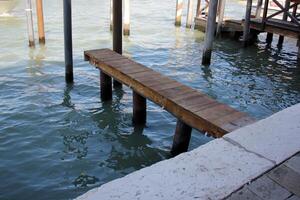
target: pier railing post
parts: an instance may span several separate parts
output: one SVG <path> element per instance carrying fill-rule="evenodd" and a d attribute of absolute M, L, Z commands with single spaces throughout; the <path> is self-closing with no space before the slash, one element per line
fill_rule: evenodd
<path fill-rule="evenodd" d="M 188 0 L 188 6 L 187 15 L 186 28 L 190 28 L 192 27 L 193 15 L 193 0 Z"/>
<path fill-rule="evenodd" d="M 207 65 L 210 64 L 211 60 L 212 49 L 213 47 L 213 42 L 215 33 L 216 25 L 216 19 L 218 3 L 218 0 L 210 0 L 209 3 L 209 11 L 207 20 L 205 38 L 204 47 L 202 59 L 202 63 L 203 65 Z"/>
<path fill-rule="evenodd" d="M 182 11 L 183 7 L 183 0 L 176 0 L 176 6 L 175 21 L 175 26 L 181 26 Z"/>
<path fill-rule="evenodd" d="M 178 119 L 177 122 L 175 133 L 173 140 L 173 146 L 172 144 L 171 154 L 174 156 L 187 151 L 189 146 L 191 136 L 192 128 L 188 125 L 186 124 L 182 121 Z"/>
<path fill-rule="evenodd" d="M 39 41 L 40 44 L 45 44 L 45 37 L 44 24 L 43 7 L 43 0 L 36 0 L 37 17 L 38 25 Z"/>
<path fill-rule="evenodd" d="M 122 32 L 122 10 L 122 0 L 113 0 L 113 50 L 118 53 L 121 54 L 122 54 Z M 115 81 L 114 79 L 113 84 L 115 88 L 119 88 L 122 87 L 122 84 L 116 80 Z"/>
<path fill-rule="evenodd" d="M 32 4 L 31 0 L 27 0 L 26 3 L 26 9 L 27 23 L 28 35 L 29 43 L 29 47 L 33 47 L 35 46 L 34 35 L 33 21 L 32 10 Z"/>
<path fill-rule="evenodd" d="M 226 0 L 219 0 L 219 4 L 218 8 L 219 12 L 218 12 L 219 14 L 217 28 L 217 35 L 219 35 L 221 33 L 222 25 L 224 17 L 225 9 Z"/>
<path fill-rule="evenodd" d="M 64 20 L 64 42 L 65 62 L 65 79 L 67 83 L 72 83 L 74 78 L 73 77 L 73 62 L 72 35 L 72 15 L 71 0 L 63 0 L 63 4 Z"/>
<path fill-rule="evenodd" d="M 144 125 L 146 122 L 146 98 L 145 98 L 139 94 L 137 92 L 133 91 L 133 116 L 132 121 L 134 125 Z"/>
<path fill-rule="evenodd" d="M 243 30 L 243 44 L 245 48 L 248 44 L 249 40 L 250 28 L 251 12 L 252 4 L 252 0 L 247 0 L 247 2 L 245 18 Z"/>
<path fill-rule="evenodd" d="M 130 0 L 125 0 L 124 11 L 124 28 L 123 33 L 125 36 L 129 36 L 130 34 Z"/>
<path fill-rule="evenodd" d="M 100 92 L 101 100 L 104 101 L 108 101 L 112 100 L 112 78 L 100 70 Z"/>

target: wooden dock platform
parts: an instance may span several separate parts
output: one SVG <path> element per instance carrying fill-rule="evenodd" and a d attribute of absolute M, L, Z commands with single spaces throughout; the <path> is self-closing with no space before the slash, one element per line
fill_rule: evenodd
<path fill-rule="evenodd" d="M 206 95 L 196 90 L 182 84 L 136 62 L 108 49 L 101 49 L 99 50 L 95 50 L 85 51 L 85 60 L 89 61 L 90 63 L 107 75 L 128 86 L 141 96 L 154 102 L 178 118 L 178 120 L 187 126 L 206 132 L 215 137 L 221 137 L 225 134 L 246 125 L 254 122 L 255 120 L 244 113 L 238 111 L 224 104 L 220 103 Z M 177 124 L 177 129 L 181 127 Z"/>

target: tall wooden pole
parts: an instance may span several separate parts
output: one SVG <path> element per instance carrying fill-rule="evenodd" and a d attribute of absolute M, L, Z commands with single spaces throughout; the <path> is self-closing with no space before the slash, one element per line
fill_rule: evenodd
<path fill-rule="evenodd" d="M 132 121 L 134 125 L 144 125 L 146 122 L 146 98 L 145 98 L 139 94 L 137 92 L 133 91 L 133 116 Z"/>
<path fill-rule="evenodd" d="M 64 20 L 64 42 L 65 62 L 65 79 L 67 83 L 72 83 L 74 78 L 73 77 L 73 62 L 72 35 L 72 15 L 71 0 L 63 0 L 63 4 Z"/>
<path fill-rule="evenodd" d="M 287 13 L 285 13 L 288 12 L 289 12 L 290 2 L 290 0 L 286 0 L 285 2 L 285 6 L 286 12 L 282 13 L 284 14 L 283 15 L 283 21 L 287 21 L 288 16 Z M 278 41 L 278 47 L 282 47 L 282 45 L 284 41 L 284 36 L 282 35 L 280 35 Z"/>
<path fill-rule="evenodd" d="M 45 37 L 44 24 L 43 7 L 43 0 L 36 0 L 37 17 L 38 25 L 39 41 L 40 44 L 45 44 Z"/>
<path fill-rule="evenodd" d="M 245 16 L 245 20 L 243 30 L 243 45 L 246 47 L 248 45 L 250 30 L 250 24 L 251 14 L 252 0 L 247 0 L 246 12 Z"/>
<path fill-rule="evenodd" d="M 211 61 L 211 57 L 213 45 L 214 35 L 215 35 L 216 23 L 216 19 L 218 3 L 218 0 L 210 0 L 209 3 L 209 11 L 207 20 L 205 37 L 203 54 L 202 59 L 202 64 L 205 65 L 209 65 Z"/>
<path fill-rule="evenodd" d="M 110 31 L 114 30 L 113 29 L 113 0 L 110 0 Z"/>
<path fill-rule="evenodd" d="M 125 0 L 125 2 L 124 9 L 125 7 L 124 14 L 124 28 L 123 33 L 125 36 L 129 36 L 130 34 L 130 0 Z"/>
<path fill-rule="evenodd" d="M 222 25 L 224 17 L 225 9 L 226 0 L 220 0 L 219 3 L 218 10 L 220 11 L 218 12 L 219 14 L 217 28 L 217 35 L 219 35 L 221 33 Z"/>
<path fill-rule="evenodd" d="M 262 8 L 263 0 L 258 0 L 257 3 L 256 12 L 255 16 L 257 17 L 255 18 L 260 18 L 261 16 L 261 12 Z"/>
<path fill-rule="evenodd" d="M 122 0 L 113 0 L 113 50 L 118 53 L 121 54 L 122 54 L 122 24 Z M 122 84 L 116 80 L 114 80 L 113 83 L 114 87 L 117 88 L 122 87 Z"/>
<path fill-rule="evenodd" d="M 176 6 L 175 21 L 175 26 L 181 26 L 182 11 L 183 7 L 183 0 L 176 0 Z"/>
<path fill-rule="evenodd" d="M 197 3 L 196 17 L 199 18 L 201 15 L 201 0 L 198 0 Z"/>
<path fill-rule="evenodd" d="M 178 119 L 177 121 L 176 130 L 174 135 L 172 148 L 171 151 L 172 156 L 176 156 L 181 153 L 186 152 L 188 149 L 191 136 L 192 128 L 188 125 L 186 124 L 182 121 Z"/>
<path fill-rule="evenodd" d="M 193 0 L 188 0 L 188 6 L 187 15 L 186 28 L 190 28 L 192 27 L 193 15 Z"/>
<path fill-rule="evenodd" d="M 33 21 L 32 10 L 32 4 L 31 0 L 27 0 L 26 3 L 26 8 L 27 24 L 28 35 L 29 43 L 29 47 L 33 47 L 35 46 L 34 35 Z"/>

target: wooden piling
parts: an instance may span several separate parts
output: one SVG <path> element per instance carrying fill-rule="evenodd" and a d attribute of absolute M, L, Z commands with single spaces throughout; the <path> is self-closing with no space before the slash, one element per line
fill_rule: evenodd
<path fill-rule="evenodd" d="M 44 24 L 43 7 L 43 0 L 36 0 L 37 17 L 38 25 L 39 41 L 40 44 L 45 44 L 45 37 Z"/>
<path fill-rule="evenodd" d="M 225 9 L 226 0 L 220 0 L 219 3 L 218 9 L 219 13 L 218 11 L 219 14 L 217 28 L 217 34 L 218 36 L 221 32 L 223 20 L 224 19 Z"/>
<path fill-rule="evenodd" d="M 110 31 L 113 31 L 113 0 L 110 0 Z"/>
<path fill-rule="evenodd" d="M 188 0 L 188 6 L 187 15 L 186 28 L 190 28 L 192 27 L 193 15 L 193 0 Z"/>
<path fill-rule="evenodd" d="M 146 98 L 145 98 L 139 94 L 137 92 L 133 91 L 133 116 L 132 121 L 134 125 L 144 125 L 146 122 Z"/>
<path fill-rule="evenodd" d="M 284 36 L 283 35 L 279 35 L 278 44 L 277 43 L 278 47 L 282 47 L 282 45 L 284 41 Z M 286 0 L 285 3 L 285 10 L 286 8 L 288 13 L 288 9 L 290 6 L 290 0 Z M 288 16 L 285 11 L 283 14 L 283 21 L 287 21 Z"/>
<path fill-rule="evenodd" d="M 268 31 L 267 35 L 266 40 L 267 45 L 271 45 L 271 44 L 273 40 L 273 33 L 269 33 Z"/>
<path fill-rule="evenodd" d="M 298 49 L 297 60 L 297 66 L 300 67 L 300 39 L 298 39 L 297 44 Z"/>
<path fill-rule="evenodd" d="M 199 18 L 200 17 L 202 13 L 201 12 L 201 0 L 197 0 L 197 4 L 196 17 Z"/>
<path fill-rule="evenodd" d="M 250 32 L 250 28 L 251 12 L 252 4 L 252 0 L 247 0 L 246 12 L 244 25 L 243 30 L 243 44 L 245 48 L 248 45 Z"/>
<path fill-rule="evenodd" d="M 175 21 L 175 26 L 181 26 L 182 11 L 183 7 L 183 0 L 176 0 L 176 6 Z"/>
<path fill-rule="evenodd" d="M 72 15 L 71 0 L 63 0 L 63 4 L 64 20 L 64 43 L 65 63 L 65 79 L 67 83 L 72 83 L 74 78 L 73 77 L 73 62 L 72 35 Z"/>
<path fill-rule="evenodd" d="M 125 36 L 129 36 L 130 34 L 130 0 L 125 0 L 124 11 L 124 28 L 123 33 Z"/>
<path fill-rule="evenodd" d="M 256 12 L 255 16 L 257 17 L 255 18 L 260 18 L 261 16 L 261 12 L 262 8 L 263 0 L 258 0 L 257 3 Z"/>
<path fill-rule="evenodd" d="M 121 54 L 122 54 L 122 15 L 122 0 L 113 0 L 113 50 L 118 53 Z M 116 80 L 113 81 L 113 85 L 115 88 L 119 88 L 122 87 L 122 84 Z"/>
<path fill-rule="evenodd" d="M 100 96 L 102 101 L 108 101 L 112 100 L 112 78 L 100 70 Z"/>
<path fill-rule="evenodd" d="M 192 128 L 188 125 L 186 124 L 182 121 L 178 119 L 177 122 L 176 128 L 173 140 L 173 143 L 171 151 L 172 156 L 176 156 L 181 153 L 186 152 L 188 149 L 191 136 Z"/>
<path fill-rule="evenodd" d="M 34 33 L 33 23 L 32 8 L 32 4 L 31 0 L 27 0 L 26 3 L 26 8 L 27 24 L 28 35 L 29 43 L 29 47 L 33 47 L 35 46 Z"/>
<path fill-rule="evenodd" d="M 218 0 L 210 0 L 209 3 L 209 11 L 207 20 L 205 38 L 204 47 L 202 59 L 202 64 L 205 65 L 209 65 L 211 61 L 211 57 L 213 45 L 213 42 L 215 33 L 216 19 L 218 3 Z"/>

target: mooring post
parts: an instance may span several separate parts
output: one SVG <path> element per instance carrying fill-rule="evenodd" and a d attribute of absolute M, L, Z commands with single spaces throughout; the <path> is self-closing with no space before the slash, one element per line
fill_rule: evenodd
<path fill-rule="evenodd" d="M 176 128 L 173 140 L 173 143 L 171 151 L 172 156 L 176 156 L 181 153 L 186 152 L 188 149 L 191 136 L 192 128 L 179 119 L 178 118 Z"/>
<path fill-rule="evenodd" d="M 183 0 L 176 0 L 176 6 L 175 21 L 175 26 L 181 26 L 182 11 L 183 7 Z"/>
<path fill-rule="evenodd" d="M 214 35 L 215 35 L 216 19 L 218 3 L 218 0 L 210 0 L 209 3 L 209 11 L 207 20 L 205 38 L 204 47 L 202 59 L 202 64 L 205 65 L 209 65 L 211 61 L 211 57 L 213 45 Z"/>
<path fill-rule="evenodd" d="M 122 0 L 113 0 L 113 50 L 118 53 L 121 54 L 122 54 L 122 24 Z M 113 81 L 113 86 L 116 88 L 121 88 L 122 86 L 122 84 L 116 80 Z"/>
<path fill-rule="evenodd" d="M 271 45 L 271 44 L 273 40 L 273 33 L 269 33 L 268 31 L 267 35 L 266 40 L 267 45 Z"/>
<path fill-rule="evenodd" d="M 108 101 L 112 100 L 112 78 L 100 70 L 100 92 L 101 100 L 104 101 Z"/>
<path fill-rule="evenodd" d="M 124 28 L 123 33 L 125 36 L 129 36 L 130 34 L 130 0 L 125 0 L 125 6 L 124 4 L 125 9 L 124 14 Z"/>
<path fill-rule="evenodd" d="M 146 122 L 146 98 L 145 98 L 139 94 L 137 92 L 133 91 L 133 116 L 132 121 L 134 125 L 144 125 Z"/>
<path fill-rule="evenodd" d="M 32 4 L 31 0 L 27 0 L 26 3 L 26 9 L 27 23 L 28 35 L 29 43 L 29 47 L 33 47 L 35 46 L 34 35 L 33 21 L 32 10 Z"/>
<path fill-rule="evenodd" d="M 72 83 L 74 78 L 73 77 L 73 58 L 72 39 L 72 15 L 71 0 L 64 0 L 63 2 L 64 22 L 64 43 L 65 63 L 65 79 L 67 83 Z"/>
<path fill-rule="evenodd" d="M 288 16 L 287 13 L 288 11 L 289 13 L 290 1 L 291 0 L 287 0 L 285 1 L 285 5 L 284 9 L 285 7 L 285 12 L 283 14 L 283 21 L 287 21 Z M 278 47 L 282 47 L 282 45 L 284 41 L 284 37 L 283 35 L 279 35 L 278 44 L 277 43 Z"/>
<path fill-rule="evenodd" d="M 188 6 L 187 15 L 186 28 L 190 28 L 192 27 L 193 15 L 193 0 L 188 0 Z"/>
<path fill-rule="evenodd" d="M 110 0 L 110 31 L 114 30 L 113 29 L 113 0 Z"/>
<path fill-rule="evenodd" d="M 299 68 L 300 66 L 300 37 L 297 42 L 298 51 L 297 58 L 297 64 Z"/>
<path fill-rule="evenodd" d="M 243 30 L 243 44 L 245 48 L 247 46 L 249 41 L 250 27 L 251 12 L 252 4 L 252 0 L 247 0 L 246 12 L 245 16 L 245 20 Z"/>
<path fill-rule="evenodd" d="M 43 0 L 36 0 L 37 17 L 38 25 L 39 41 L 40 44 L 45 44 L 45 37 L 44 24 L 43 7 Z"/>
<path fill-rule="evenodd" d="M 258 0 L 257 3 L 256 12 L 255 16 L 257 17 L 255 18 L 260 18 L 261 17 L 261 13 L 263 0 Z"/>
<path fill-rule="evenodd" d="M 225 9 L 226 0 L 220 0 L 219 3 L 218 10 L 220 11 L 218 12 L 219 14 L 217 28 L 217 34 L 218 36 L 221 32 L 223 20 L 224 19 Z"/>
<path fill-rule="evenodd" d="M 198 0 L 197 3 L 196 17 L 199 18 L 200 17 L 202 13 L 201 12 L 201 0 Z"/>

